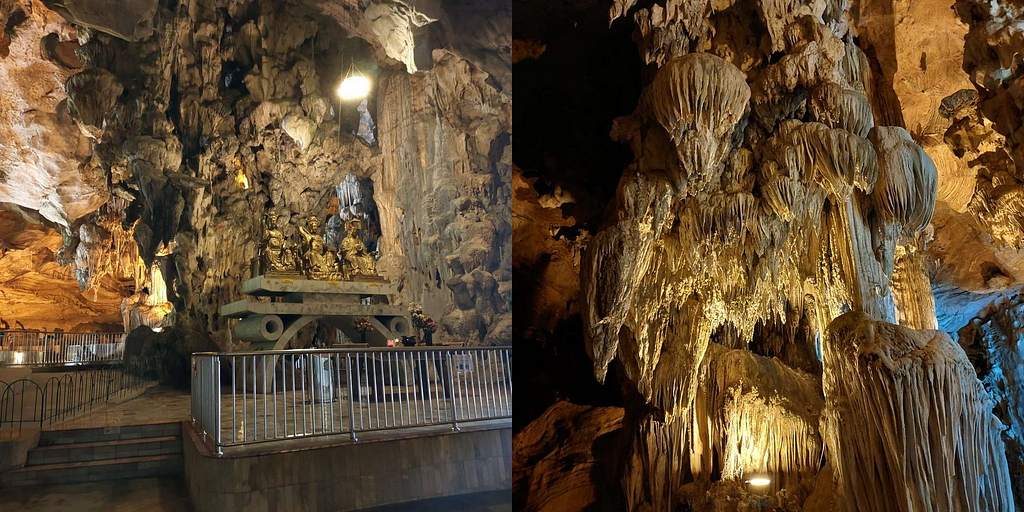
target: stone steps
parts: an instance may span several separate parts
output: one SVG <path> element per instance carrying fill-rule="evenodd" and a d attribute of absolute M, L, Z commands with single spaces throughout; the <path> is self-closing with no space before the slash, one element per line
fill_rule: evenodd
<path fill-rule="evenodd" d="M 63 484 L 124 479 L 180 475 L 183 467 L 183 456 L 179 453 L 171 455 L 160 455 L 144 457 L 131 457 L 91 461 L 30 466 L 0 474 L 0 486 L 5 487 L 36 485 L 59 485 Z"/>
<path fill-rule="evenodd" d="M 30 451 L 27 466 L 104 460 L 142 456 L 165 455 L 181 453 L 181 438 L 177 436 L 164 436 L 160 437 L 67 444 L 58 444 L 36 448 Z"/>
<path fill-rule="evenodd" d="M 183 466 L 180 422 L 161 424 L 43 431 L 40 435 L 40 446 L 29 451 L 27 466 L 0 474 L 0 487 L 36 485 L 54 485 L 109 480 L 182 475 Z"/>
<path fill-rule="evenodd" d="M 40 446 L 86 443 L 147 438 L 169 436 L 181 436 L 180 422 L 168 423 L 106 427 L 60 430 L 45 430 L 40 433 Z"/>

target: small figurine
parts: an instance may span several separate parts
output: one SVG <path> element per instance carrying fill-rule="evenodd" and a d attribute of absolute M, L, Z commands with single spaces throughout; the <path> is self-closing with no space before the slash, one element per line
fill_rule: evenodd
<path fill-rule="evenodd" d="M 308 251 L 312 238 L 318 238 L 323 240 L 320 232 L 319 221 L 316 216 L 310 215 L 306 221 L 306 226 L 300 226 L 299 230 L 303 238 L 304 249 Z"/>
<path fill-rule="evenodd" d="M 346 224 L 346 229 L 347 235 L 342 241 L 340 245 L 343 261 L 343 273 L 349 276 L 377 276 L 375 261 L 373 255 L 368 252 L 364 244 L 358 235 L 362 228 L 360 219 L 350 219 Z"/>

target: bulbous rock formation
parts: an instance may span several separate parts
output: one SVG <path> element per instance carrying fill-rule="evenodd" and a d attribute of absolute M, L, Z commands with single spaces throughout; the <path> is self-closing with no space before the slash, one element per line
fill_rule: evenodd
<path fill-rule="evenodd" d="M 750 89 L 741 71 L 720 58 L 711 54 L 697 53 L 687 55 L 669 62 L 661 67 L 642 99 L 642 117 L 651 117 L 659 123 L 675 145 L 678 159 L 683 172 L 683 176 L 672 176 L 675 185 L 680 191 L 690 189 L 692 194 L 703 192 L 709 181 L 717 172 L 728 152 L 731 132 L 746 110 L 750 95 Z"/>

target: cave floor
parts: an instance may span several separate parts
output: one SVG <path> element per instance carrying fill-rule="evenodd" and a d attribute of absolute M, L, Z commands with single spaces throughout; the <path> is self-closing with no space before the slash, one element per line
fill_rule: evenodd
<path fill-rule="evenodd" d="M 75 417 L 43 430 L 61 430 L 148 424 L 190 420 L 190 396 L 188 392 L 163 386 L 153 386 L 137 397 L 119 403 L 106 405 L 83 415 Z"/>
<path fill-rule="evenodd" d="M 254 439 L 283 438 L 298 431 L 313 433 L 345 432 L 349 423 L 349 412 L 346 406 L 338 401 L 303 401 L 299 393 L 263 393 L 231 396 L 229 388 L 224 387 L 221 406 L 222 437 L 226 443 L 236 439 Z M 190 396 L 188 392 L 163 386 L 153 386 L 137 397 L 119 403 L 107 405 L 49 427 L 44 430 L 61 430 L 189 421 L 191 417 Z M 420 400 L 412 394 L 402 394 L 405 398 L 396 402 L 390 400 L 378 405 L 373 403 L 354 408 L 358 428 L 393 428 L 420 424 L 448 424 L 451 405 L 447 399 L 435 397 L 429 400 Z M 504 409 L 481 394 L 465 393 L 457 403 L 475 417 L 484 418 L 504 415 Z M 264 421 L 263 410 L 267 411 L 269 422 Z"/>
<path fill-rule="evenodd" d="M 8 489 L 0 495 L 0 510 L 34 512 L 68 511 L 85 512 L 89 511 L 118 512 L 150 511 L 157 512 L 183 512 L 192 510 L 183 478 L 144 478 L 138 479 L 27 487 Z"/>

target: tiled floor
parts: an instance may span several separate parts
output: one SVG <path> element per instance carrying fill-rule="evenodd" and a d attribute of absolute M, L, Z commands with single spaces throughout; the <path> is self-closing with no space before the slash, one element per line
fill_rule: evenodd
<path fill-rule="evenodd" d="M 191 510 L 183 480 L 179 478 L 146 478 L 144 479 L 122 480 L 52 486 L 26 487 L 6 490 L 0 494 L 0 510 L 6 511 L 43 512 L 60 512 L 64 511 L 83 512 L 143 512 L 185 512 Z"/>
<path fill-rule="evenodd" d="M 190 419 L 190 397 L 187 392 L 163 386 L 155 386 L 148 389 L 140 395 L 124 402 L 107 405 L 43 430 L 58 430 L 162 423 L 174 421 L 184 421 Z"/>

